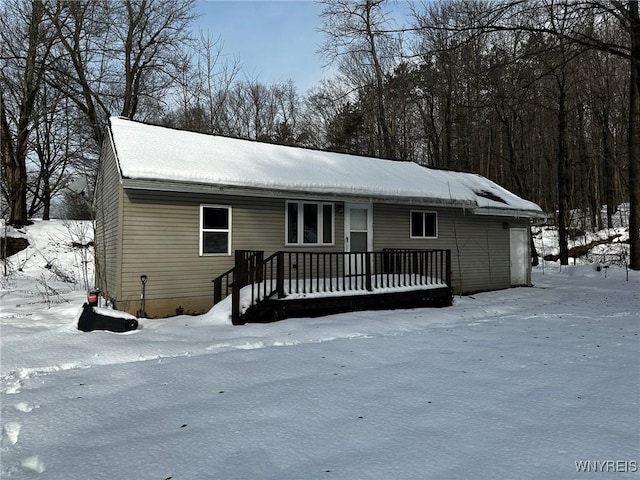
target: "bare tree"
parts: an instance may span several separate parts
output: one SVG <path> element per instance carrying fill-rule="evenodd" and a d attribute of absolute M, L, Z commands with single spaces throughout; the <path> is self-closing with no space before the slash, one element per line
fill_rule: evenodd
<path fill-rule="evenodd" d="M 86 159 L 83 148 L 85 143 L 83 127 L 79 113 L 62 93 L 44 85 L 41 92 L 40 99 L 42 115 L 35 122 L 33 136 L 31 143 L 34 157 L 31 163 L 36 169 L 29 184 L 30 198 L 29 217 L 33 217 L 37 212 L 41 212 L 43 220 L 50 220 L 53 198 L 66 186 L 77 167 Z"/>
<path fill-rule="evenodd" d="M 396 42 L 394 36 L 383 33 L 390 25 L 383 8 L 384 0 L 361 0 L 356 2 L 349 0 L 325 0 L 321 2 L 324 6 L 322 14 L 323 24 L 322 30 L 325 34 L 325 41 L 320 52 L 330 62 L 338 61 L 339 71 L 360 88 L 370 85 L 374 85 L 374 91 L 377 132 L 381 143 L 380 154 L 392 159 L 395 155 L 385 104 L 385 76 L 399 62 Z"/>
<path fill-rule="evenodd" d="M 488 2 L 484 3 L 485 7 L 473 25 L 432 25 L 418 27 L 443 30 L 452 33 L 473 31 L 481 34 L 488 31 L 520 30 L 542 35 L 552 35 L 560 39 L 624 59 L 629 65 L 628 147 L 628 165 L 630 212 L 630 265 L 632 269 L 640 270 L 640 14 L 637 0 L 599 0 L 572 2 L 556 2 L 552 0 L 538 0 L 533 2 L 510 1 Z M 627 34 L 627 39 L 621 42 L 609 35 L 612 18 L 617 20 Z M 464 4 L 460 5 L 469 5 L 477 12 L 475 3 Z"/>
<path fill-rule="evenodd" d="M 111 71 L 108 54 L 110 47 L 110 42 L 114 41 L 111 33 L 109 4 L 105 2 L 71 1 L 61 1 L 54 4 L 48 4 L 48 17 L 55 29 L 60 42 L 60 54 L 52 70 L 51 86 L 63 92 L 83 114 L 93 133 L 96 152 L 102 140 L 103 132 L 107 117 L 112 111 L 108 94 Z"/>
<path fill-rule="evenodd" d="M 277 110 L 277 118 L 274 135 L 271 140 L 277 143 L 294 145 L 303 140 L 298 131 L 298 119 L 301 113 L 300 110 L 301 103 L 298 92 L 292 80 L 272 86 L 273 99 Z"/>
<path fill-rule="evenodd" d="M 299 97 L 296 87 L 291 81 L 266 85 L 256 80 L 245 80 L 234 84 L 227 96 L 224 103 L 226 111 L 225 117 L 228 121 L 228 134 L 251 139 L 297 145 L 306 143 L 306 136 L 298 124 L 298 120 L 302 115 L 302 101 Z"/>
<path fill-rule="evenodd" d="M 225 108 L 229 93 L 240 71 L 240 63 L 237 58 L 227 59 L 223 54 L 223 44 L 220 38 L 214 40 L 212 36 L 201 33 L 199 40 L 199 47 L 196 51 L 198 56 L 198 61 L 196 70 L 197 86 L 196 92 L 198 103 L 203 102 L 202 106 L 207 113 L 210 133 L 224 133 L 228 124 L 227 113 Z"/>
<path fill-rule="evenodd" d="M 185 58 L 181 48 L 191 39 L 187 28 L 193 17 L 194 0 L 127 0 L 122 2 L 65 1 L 55 5 L 61 5 L 61 12 L 54 15 L 50 9 L 50 16 L 65 53 L 57 65 L 55 86 L 66 93 L 86 116 L 88 124 L 92 127 L 96 144 L 101 142 L 105 123 L 109 115 L 117 113 L 132 118 L 140 115 L 140 111 L 146 109 L 152 111 L 173 86 L 182 69 Z"/>
<path fill-rule="evenodd" d="M 585 48 L 593 49 L 628 60 L 630 77 L 629 86 L 628 145 L 628 185 L 630 208 L 629 230 L 630 234 L 630 268 L 640 271 L 640 17 L 637 0 L 621 1 L 598 1 L 560 3 L 556 4 L 550 1 L 536 2 L 535 7 L 542 10 L 551 21 L 535 25 L 517 24 L 512 27 L 552 35 Z M 616 18 L 628 34 L 628 42 L 619 42 L 617 37 L 610 37 L 610 18 Z"/>
<path fill-rule="evenodd" d="M 192 11 L 195 0 L 125 0 L 120 8 L 115 10 L 116 17 L 126 20 L 121 24 L 116 23 L 116 38 L 122 42 L 124 57 L 120 56 L 117 51 L 113 52 L 115 57 L 124 69 L 124 90 L 121 95 L 122 101 L 121 115 L 131 118 L 135 117 L 141 102 L 163 94 L 173 83 L 175 71 L 180 70 L 182 57 L 181 53 L 182 43 L 190 39 L 187 28 L 193 17 Z"/>
<path fill-rule="evenodd" d="M 629 224 L 630 238 L 630 268 L 640 271 L 640 15 L 637 1 L 629 0 L 626 6 L 620 1 L 612 2 L 621 20 L 628 30 L 631 40 L 631 46 L 628 57 L 630 64 L 629 129 L 629 139 L 628 143 L 629 153 L 629 172 L 630 220 Z M 606 51 L 606 44 L 600 48 Z M 623 51 L 617 55 L 625 56 Z"/>
<path fill-rule="evenodd" d="M 235 84 L 229 95 L 227 107 L 231 112 L 230 117 L 230 134 L 244 138 L 263 140 L 267 139 L 272 130 L 275 123 L 274 113 L 275 107 L 268 87 L 256 80 L 246 80 Z"/>
<path fill-rule="evenodd" d="M 0 58 L 2 62 L 0 77 L 2 88 L 0 95 L 0 143 L 3 177 L 6 183 L 4 189 L 7 195 L 10 211 L 8 223 L 16 225 L 22 225 L 28 222 L 27 195 L 27 164 L 28 146 L 34 122 L 40 113 L 36 109 L 37 99 L 48 68 L 51 50 L 55 42 L 48 25 L 44 20 L 45 14 L 44 4 L 38 0 L 13 0 L 4 3 L 0 17 Z"/>
<path fill-rule="evenodd" d="M 327 136 L 329 126 L 340 110 L 346 102 L 348 95 L 344 87 L 335 80 L 324 80 L 321 84 L 311 89 L 304 100 L 304 106 L 302 115 L 304 127 L 309 135 L 307 145 L 319 148 L 329 148 L 329 143 Z"/>

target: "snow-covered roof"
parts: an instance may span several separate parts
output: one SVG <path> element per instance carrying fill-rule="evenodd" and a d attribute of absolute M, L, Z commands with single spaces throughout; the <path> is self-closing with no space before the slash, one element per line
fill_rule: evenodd
<path fill-rule="evenodd" d="M 481 212 L 538 217 L 544 215 L 539 206 L 521 198 L 480 175 L 427 168 L 412 162 L 388 160 L 252 141 L 185 131 L 136 122 L 120 117 L 111 117 L 111 132 L 122 177 L 126 179 L 200 184 L 227 187 L 266 189 L 274 191 L 326 194 L 385 199 L 421 199 L 425 202 L 462 206 Z"/>

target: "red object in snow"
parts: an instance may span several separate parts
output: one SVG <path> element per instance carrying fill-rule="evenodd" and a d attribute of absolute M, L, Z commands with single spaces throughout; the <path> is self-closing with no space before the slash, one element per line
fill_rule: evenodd
<path fill-rule="evenodd" d="M 98 290 L 93 289 L 88 292 L 88 298 L 87 296 L 88 304 L 91 306 L 97 306 L 98 304 L 98 294 L 99 294 Z"/>

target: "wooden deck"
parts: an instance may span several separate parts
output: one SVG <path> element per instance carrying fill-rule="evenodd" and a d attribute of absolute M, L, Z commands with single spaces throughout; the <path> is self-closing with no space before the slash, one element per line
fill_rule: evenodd
<path fill-rule="evenodd" d="M 332 252 L 276 252 L 265 259 L 262 251 L 236 251 L 234 267 L 214 280 L 214 305 L 231 294 L 232 312 L 232 321 L 235 325 L 250 322 L 268 322 L 290 317 L 317 316 L 348 311 L 436 306 L 451 306 L 450 250 L 408 250 L 386 249 L 380 252 L 336 253 Z"/>

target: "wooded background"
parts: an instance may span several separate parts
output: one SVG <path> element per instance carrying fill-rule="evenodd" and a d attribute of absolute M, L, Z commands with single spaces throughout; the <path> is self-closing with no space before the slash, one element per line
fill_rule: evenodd
<path fill-rule="evenodd" d="M 99 148 L 110 115 L 190 130 L 372 156 L 413 161 L 427 166 L 476 172 L 539 204 L 559 227 L 562 263 L 568 260 L 566 244 L 571 227 L 600 229 L 611 225 L 619 203 L 630 203 L 631 268 L 640 269 L 638 163 L 640 159 L 639 55 L 640 25 L 637 1 L 475 1 L 415 2 L 405 25 L 391 20 L 389 0 L 328 0 L 323 3 L 324 60 L 334 65 L 336 77 L 301 93 L 292 80 L 268 85 L 241 75 L 242 65 L 224 55 L 221 38 L 192 30 L 195 0 L 71 1 L 4 0 L 0 6 L 0 152 L 2 159 L 2 214 L 9 224 L 22 225 L 37 214 L 48 220 L 57 204 L 65 206 L 67 216 L 88 215 L 89 198 L 76 195 L 67 186 L 81 174 L 92 180 L 96 172 Z M 575 220 L 577 210 L 588 214 Z"/>

